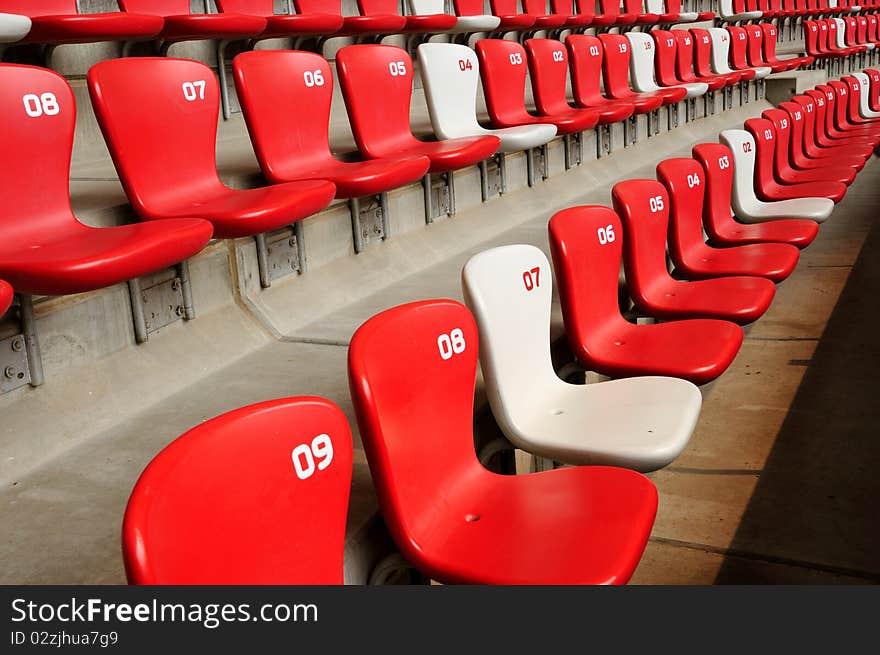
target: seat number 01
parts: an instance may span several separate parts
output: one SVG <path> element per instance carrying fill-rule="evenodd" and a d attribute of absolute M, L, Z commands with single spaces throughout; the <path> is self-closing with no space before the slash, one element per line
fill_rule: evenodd
<path fill-rule="evenodd" d="M 309 478 L 318 470 L 322 471 L 329 467 L 333 458 L 333 446 L 328 434 L 320 434 L 314 438 L 310 444 L 301 444 L 295 447 L 290 455 L 298 478 L 303 481 Z"/>
<path fill-rule="evenodd" d="M 53 116 L 59 114 L 60 108 L 55 93 L 47 92 L 40 95 L 32 94 L 27 94 L 22 97 L 24 108 L 28 116 L 34 118 L 42 116 Z"/>
<path fill-rule="evenodd" d="M 457 327 L 447 334 L 441 334 L 437 339 L 437 343 L 440 355 L 443 360 L 449 360 L 455 355 L 463 353 L 466 348 L 466 342 L 462 330 Z"/>

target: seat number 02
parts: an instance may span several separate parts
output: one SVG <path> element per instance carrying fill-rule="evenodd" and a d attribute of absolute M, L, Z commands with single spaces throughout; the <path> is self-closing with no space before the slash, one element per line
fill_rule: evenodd
<path fill-rule="evenodd" d="M 322 471 L 329 467 L 333 458 L 333 446 L 328 434 L 320 434 L 314 438 L 310 444 L 300 444 L 293 449 L 291 456 L 295 471 L 299 480 L 305 480 L 311 477 L 317 470 Z"/>
<path fill-rule="evenodd" d="M 440 355 L 443 360 L 449 360 L 455 355 L 463 353 L 466 348 L 466 343 L 462 329 L 456 328 L 447 334 L 441 334 L 437 339 L 437 343 Z"/>
<path fill-rule="evenodd" d="M 24 108 L 28 116 L 34 118 L 42 116 L 53 116 L 59 114 L 60 108 L 55 93 L 47 92 L 40 95 L 32 94 L 27 94 L 22 97 Z"/>

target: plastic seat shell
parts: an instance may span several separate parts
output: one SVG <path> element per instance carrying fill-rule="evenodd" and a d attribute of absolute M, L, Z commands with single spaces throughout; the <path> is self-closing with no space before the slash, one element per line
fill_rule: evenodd
<path fill-rule="evenodd" d="M 125 12 L 135 12 L 146 15 L 161 16 L 165 20 L 159 38 L 167 42 L 212 39 L 227 40 L 253 38 L 263 33 L 267 27 L 267 19 L 262 16 L 229 13 L 211 14 L 190 14 L 190 3 L 186 0 L 119 0 L 120 8 Z"/>
<path fill-rule="evenodd" d="M 341 15 L 332 13 L 288 14 L 275 14 L 273 0 L 215 0 L 220 13 L 233 13 L 245 15 L 255 15 L 265 18 L 267 22 L 265 30 L 258 36 L 262 39 L 309 35 L 318 35 L 329 36 L 339 31 L 342 27 L 344 20 Z"/>
<path fill-rule="evenodd" d="M 10 13 L 0 13 L 0 43 L 13 43 L 21 40 L 28 34 L 31 28 L 31 20 L 28 16 Z"/>

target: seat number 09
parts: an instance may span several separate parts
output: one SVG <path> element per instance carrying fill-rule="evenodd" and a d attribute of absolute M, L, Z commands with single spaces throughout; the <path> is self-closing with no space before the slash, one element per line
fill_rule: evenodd
<path fill-rule="evenodd" d="M 333 446 L 328 434 L 320 434 L 314 438 L 310 444 L 300 444 L 293 449 L 291 457 L 297 476 L 301 481 L 310 478 L 318 470 L 322 471 L 329 467 L 333 458 Z"/>
<path fill-rule="evenodd" d="M 466 342 L 462 330 L 457 328 L 446 334 L 441 334 L 437 339 L 437 343 L 440 355 L 443 360 L 449 360 L 455 355 L 463 353 L 466 348 Z"/>
<path fill-rule="evenodd" d="M 59 114 L 60 108 L 56 97 L 54 93 L 48 92 L 40 95 L 32 94 L 27 94 L 22 97 L 24 108 L 28 116 L 34 118 L 42 116 L 53 116 Z"/>

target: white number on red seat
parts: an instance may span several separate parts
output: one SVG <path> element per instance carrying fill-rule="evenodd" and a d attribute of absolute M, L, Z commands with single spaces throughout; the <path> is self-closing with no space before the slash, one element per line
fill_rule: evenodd
<path fill-rule="evenodd" d="M 615 233 L 613 229 L 613 225 L 608 224 L 605 228 L 601 227 L 597 229 L 597 235 L 600 245 L 605 245 L 609 243 L 613 243 L 615 241 L 616 237 Z"/>
<path fill-rule="evenodd" d="M 556 50 L 558 51 L 553 51 L 552 55 L 554 63 L 555 62 L 563 62 L 564 60 L 564 54 L 562 50 Z"/>
<path fill-rule="evenodd" d="M 773 134 L 772 130 L 768 128 L 764 130 L 764 136 L 765 140 L 773 140 Z"/>
<path fill-rule="evenodd" d="M 57 99 L 54 93 L 47 92 L 40 95 L 32 94 L 27 94 L 22 97 L 25 110 L 28 116 L 34 118 L 45 115 L 52 116 L 59 114 L 60 110 Z"/>
<path fill-rule="evenodd" d="M 700 185 L 701 181 L 699 175 L 696 173 L 692 174 L 687 174 L 687 183 L 689 188 L 693 188 Z"/>
<path fill-rule="evenodd" d="M 665 206 L 664 204 L 663 197 L 659 195 L 649 198 L 649 208 L 652 213 L 657 213 L 663 210 Z"/>
<path fill-rule="evenodd" d="M 674 43 L 674 39 L 671 38 L 667 38 L 666 41 L 667 47 L 673 47 Z"/>
<path fill-rule="evenodd" d="M 813 106 L 808 104 L 804 107 L 807 113 L 811 113 L 813 110 Z"/>
<path fill-rule="evenodd" d="M 304 71 L 303 76 L 305 86 L 310 88 L 317 86 L 323 86 L 325 82 L 322 71 L 319 69 L 314 71 Z"/>
<path fill-rule="evenodd" d="M 197 80 L 182 83 L 182 88 L 184 97 L 187 101 L 192 102 L 198 99 L 204 100 L 205 98 L 206 80 Z"/>
<path fill-rule="evenodd" d="M 509 58 L 511 65 L 520 65 L 523 63 L 522 56 L 520 52 L 513 52 L 509 54 Z"/>
<path fill-rule="evenodd" d="M 313 439 L 310 445 L 302 444 L 293 449 L 291 455 L 294 468 L 299 479 L 304 480 L 312 476 L 316 470 L 324 470 L 331 465 L 333 457 L 333 446 L 328 434 L 320 434 Z M 318 459 L 316 467 L 316 458 Z"/>
<path fill-rule="evenodd" d="M 599 56 L 600 52 L 599 46 L 595 45 L 591 45 L 590 47 L 589 45 L 589 54 L 592 56 Z"/>
<path fill-rule="evenodd" d="M 718 162 L 719 169 L 723 170 L 730 167 L 730 162 L 728 156 L 724 155 L 726 156 L 719 157 Z"/>
<path fill-rule="evenodd" d="M 796 121 L 800 121 L 802 119 L 802 115 L 800 111 L 795 111 L 794 113 L 794 117 Z"/>
<path fill-rule="evenodd" d="M 462 72 L 473 69 L 472 61 L 463 59 L 458 59 L 458 66 Z"/>
<path fill-rule="evenodd" d="M 522 277 L 526 290 L 531 291 L 540 286 L 540 267 L 536 267 L 522 273 Z"/>
<path fill-rule="evenodd" d="M 787 119 L 783 118 L 780 121 L 781 130 L 782 129 L 787 129 L 788 127 L 788 123 Z"/>
<path fill-rule="evenodd" d="M 626 53 L 627 51 L 627 44 L 625 43 L 620 43 L 618 44 L 619 52 L 622 53 Z"/>
<path fill-rule="evenodd" d="M 406 67 L 406 63 L 403 61 L 398 61 L 396 62 L 389 62 L 389 72 L 393 77 L 406 75 L 407 72 Z"/>
<path fill-rule="evenodd" d="M 437 343 L 440 355 L 443 360 L 447 360 L 451 359 L 453 355 L 460 354 L 465 351 L 466 347 L 465 339 L 461 329 L 457 328 L 452 330 L 449 334 L 441 334 L 437 339 Z"/>

